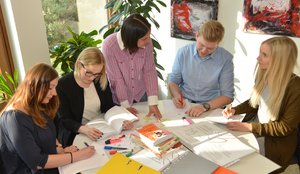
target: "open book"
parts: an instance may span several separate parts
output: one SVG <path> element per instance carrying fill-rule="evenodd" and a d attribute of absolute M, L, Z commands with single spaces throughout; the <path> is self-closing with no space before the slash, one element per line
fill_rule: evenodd
<path fill-rule="evenodd" d="M 166 129 L 169 130 L 181 139 L 182 144 L 183 144 L 191 150 L 197 154 L 221 166 L 227 167 L 238 161 L 241 158 L 256 151 L 249 146 L 243 143 L 237 138 L 231 134 L 220 128 L 208 121 L 203 121 L 198 123 L 187 126 L 170 127 Z"/>
<path fill-rule="evenodd" d="M 132 122 L 138 120 L 138 117 L 137 117 L 131 113 L 125 108 L 120 106 L 114 106 L 105 113 L 104 118 L 105 119 L 102 118 L 96 119 L 86 124 L 88 125 L 88 126 L 97 128 L 98 129 L 102 132 L 103 132 L 103 134 L 102 138 L 107 138 L 114 135 L 120 134 L 120 133 L 122 130 L 123 121 L 127 120 Z"/>

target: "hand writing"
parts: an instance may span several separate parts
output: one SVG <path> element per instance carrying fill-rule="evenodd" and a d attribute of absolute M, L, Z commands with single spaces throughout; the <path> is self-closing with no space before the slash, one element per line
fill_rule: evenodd
<path fill-rule="evenodd" d="M 186 104 L 185 100 L 181 94 L 179 97 L 174 97 L 172 98 L 174 105 L 178 108 L 184 108 Z"/>
<path fill-rule="evenodd" d="M 226 106 L 226 107 L 222 112 L 223 116 L 228 119 L 229 118 L 235 114 L 235 109 L 233 109 L 232 110 L 231 105 L 232 104 Z"/>

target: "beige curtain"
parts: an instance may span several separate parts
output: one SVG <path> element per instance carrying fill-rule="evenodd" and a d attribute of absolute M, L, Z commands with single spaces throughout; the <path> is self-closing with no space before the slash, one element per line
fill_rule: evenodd
<path fill-rule="evenodd" d="M 14 68 L 13 61 L 9 44 L 7 33 L 3 16 L 2 10 L 0 4 L 0 61 L 0 73 L 9 72 L 7 73 L 13 74 Z M 4 106 L 4 104 L 0 104 L 0 112 Z"/>

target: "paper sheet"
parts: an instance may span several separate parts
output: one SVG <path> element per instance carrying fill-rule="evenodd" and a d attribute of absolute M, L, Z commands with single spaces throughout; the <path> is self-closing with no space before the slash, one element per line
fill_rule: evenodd
<path fill-rule="evenodd" d="M 60 174 L 75 174 L 82 171 L 95 168 L 99 168 L 103 166 L 109 159 L 104 150 L 103 146 L 96 142 L 94 142 L 90 145 L 93 146 L 94 146 L 96 150 L 96 153 L 91 157 L 87 159 L 75 162 L 61 167 L 59 167 L 59 170 Z"/>
<path fill-rule="evenodd" d="M 241 122 L 243 120 L 244 116 L 240 115 L 235 115 L 229 118 L 230 119 L 225 118 L 222 114 L 222 109 L 217 109 L 210 111 L 209 115 L 204 118 L 210 121 L 223 124 L 228 124 L 226 123 L 236 121 Z"/>

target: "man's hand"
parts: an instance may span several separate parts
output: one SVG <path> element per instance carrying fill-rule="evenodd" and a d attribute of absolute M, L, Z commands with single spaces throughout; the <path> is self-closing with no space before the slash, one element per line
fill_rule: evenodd
<path fill-rule="evenodd" d="M 207 110 L 203 107 L 203 106 L 202 104 L 198 104 L 196 105 L 191 107 L 184 113 L 192 117 L 198 117 Z"/>
<path fill-rule="evenodd" d="M 184 108 L 186 104 L 186 103 L 183 97 L 182 98 L 182 94 L 180 97 L 174 97 L 172 98 L 174 105 L 178 108 Z"/>

